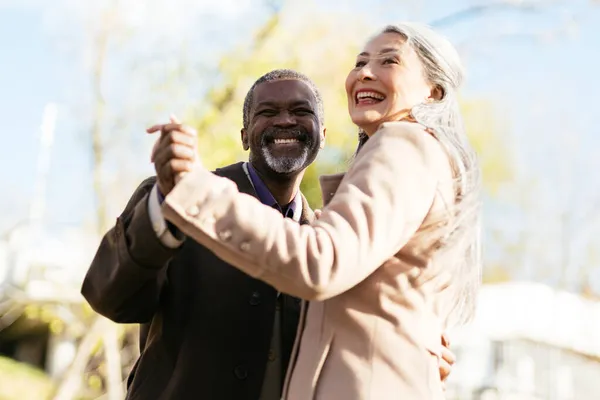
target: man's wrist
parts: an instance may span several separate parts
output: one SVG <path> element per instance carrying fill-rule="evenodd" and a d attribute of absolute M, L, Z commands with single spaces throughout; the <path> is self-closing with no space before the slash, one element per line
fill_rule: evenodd
<path fill-rule="evenodd" d="M 160 188 L 157 183 L 156 187 L 156 191 L 159 204 L 160 204 L 161 206 L 165 199 L 165 197 L 160 189 Z"/>
<path fill-rule="evenodd" d="M 161 203 L 164 202 L 164 197 L 158 187 L 158 184 L 155 184 L 148 199 L 148 209 L 153 228 L 160 241 L 166 246 L 170 248 L 178 248 L 183 242 L 186 236 L 177 227 L 168 221 L 165 220 L 161 211 Z"/>

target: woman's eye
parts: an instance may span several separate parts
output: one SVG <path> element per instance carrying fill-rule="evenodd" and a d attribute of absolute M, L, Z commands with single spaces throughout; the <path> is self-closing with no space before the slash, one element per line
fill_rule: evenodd
<path fill-rule="evenodd" d="M 357 61 L 355 65 L 355 69 L 356 68 L 362 67 L 367 64 L 366 63 L 365 61 Z"/>
<path fill-rule="evenodd" d="M 392 58 L 386 58 L 385 60 L 384 58 L 383 64 L 398 64 L 398 61 L 396 59 Z"/>

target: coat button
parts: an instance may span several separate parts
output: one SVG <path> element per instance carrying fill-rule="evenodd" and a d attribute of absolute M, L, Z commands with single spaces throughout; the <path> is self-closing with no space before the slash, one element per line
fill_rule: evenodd
<path fill-rule="evenodd" d="M 249 301 L 250 305 L 254 306 L 259 305 L 261 301 L 260 298 L 261 297 L 259 292 L 253 292 Z"/>
<path fill-rule="evenodd" d="M 215 224 L 215 218 L 211 216 L 209 216 L 204 218 L 203 217 L 202 223 L 205 227 L 209 227 Z"/>
<path fill-rule="evenodd" d="M 270 350 L 269 351 L 268 356 L 268 360 L 272 362 L 275 361 L 276 357 L 275 353 L 272 349 Z"/>
<path fill-rule="evenodd" d="M 234 369 L 234 375 L 235 375 L 237 379 L 242 380 L 246 379 L 248 375 L 247 369 L 243 366 L 239 365 L 241 366 L 236 366 Z"/>
<path fill-rule="evenodd" d="M 196 205 L 192 205 L 187 211 L 187 212 L 190 216 L 195 217 L 200 213 L 200 210 L 198 206 Z"/>
<path fill-rule="evenodd" d="M 240 249 L 244 252 L 248 252 L 250 249 L 250 243 L 248 242 L 244 242 L 240 244 Z"/>
<path fill-rule="evenodd" d="M 232 236 L 232 234 L 230 230 L 223 230 L 225 231 L 221 231 L 218 235 L 220 239 L 224 241 L 228 241 Z"/>

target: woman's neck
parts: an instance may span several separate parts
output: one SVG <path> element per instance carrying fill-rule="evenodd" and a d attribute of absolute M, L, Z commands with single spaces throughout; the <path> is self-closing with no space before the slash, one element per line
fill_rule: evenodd
<path fill-rule="evenodd" d="M 393 116 L 386 118 L 377 122 L 367 125 L 369 126 L 364 126 L 358 127 L 369 137 L 375 134 L 382 124 L 386 122 L 400 122 L 398 121 L 414 122 L 416 123 L 417 121 L 412 115 L 410 111 L 403 111 Z"/>

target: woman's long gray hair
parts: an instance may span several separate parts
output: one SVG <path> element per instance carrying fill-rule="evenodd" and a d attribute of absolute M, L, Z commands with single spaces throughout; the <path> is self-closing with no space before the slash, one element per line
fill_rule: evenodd
<path fill-rule="evenodd" d="M 477 158 L 467 138 L 457 98 L 457 90 L 462 83 L 464 76 L 464 71 L 457 51 L 448 40 L 425 25 L 413 23 L 403 23 L 385 27 L 380 33 L 395 33 L 403 37 L 418 55 L 424 67 L 425 77 L 430 84 L 441 89 L 442 99 L 421 104 L 412 109 L 412 117 L 419 123 L 429 128 L 447 151 L 455 178 L 455 203 L 450 206 L 451 216 L 435 259 L 446 269 L 450 271 L 453 277 L 452 304 L 447 323 L 453 325 L 469 321 L 474 314 L 477 292 L 481 282 L 480 185 L 480 170 Z M 364 135 L 359 134 L 359 148 L 368 138 Z"/>

